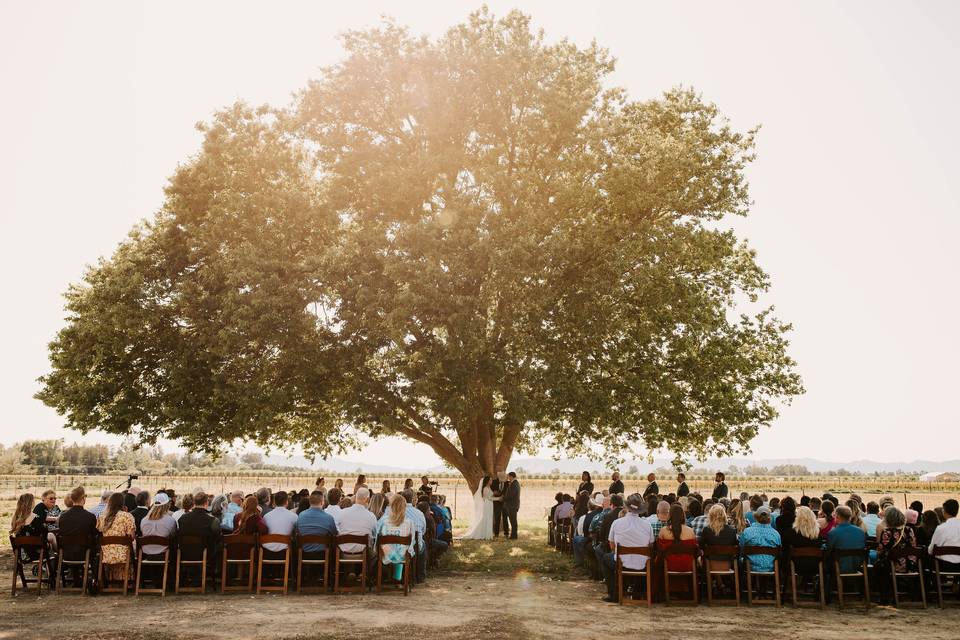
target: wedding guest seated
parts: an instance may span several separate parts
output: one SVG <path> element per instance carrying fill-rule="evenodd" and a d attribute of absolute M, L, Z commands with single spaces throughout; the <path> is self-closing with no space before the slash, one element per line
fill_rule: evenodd
<path fill-rule="evenodd" d="M 201 490 L 192 495 L 192 508 L 176 520 L 179 535 L 183 537 L 198 537 L 205 541 L 207 552 L 208 569 L 215 569 L 219 567 L 217 560 L 221 530 L 220 521 L 208 511 L 210 496 Z M 199 560 L 201 552 L 196 552 L 192 549 L 185 548 L 184 560 Z"/>
<path fill-rule="evenodd" d="M 166 493 L 158 492 L 154 498 L 153 504 L 148 514 L 140 523 L 140 528 L 142 537 L 155 536 L 169 539 L 174 535 L 177 529 L 177 523 L 169 513 L 172 502 Z M 153 557 L 158 556 L 168 549 L 168 545 L 152 544 L 143 546 L 143 555 Z"/>
<path fill-rule="evenodd" d="M 670 516 L 671 505 L 666 500 L 662 500 L 657 503 L 656 512 L 646 518 L 651 527 L 652 532 L 655 539 L 659 536 L 660 531 L 666 526 Z"/>
<path fill-rule="evenodd" d="M 452 527 L 445 510 L 440 507 L 438 494 L 431 494 L 429 497 L 429 507 L 436 523 L 436 538 L 449 544 L 452 540 Z"/>
<path fill-rule="evenodd" d="M 181 508 L 171 514 L 175 521 L 179 521 L 182 516 L 191 511 L 194 505 L 194 498 L 193 494 L 187 493 L 181 499 Z"/>
<path fill-rule="evenodd" d="M 792 529 L 796 518 L 797 508 L 796 501 L 791 497 L 787 495 L 780 504 L 780 515 L 773 523 L 773 527 L 780 533 L 785 552 L 787 545 L 787 532 Z M 786 561 L 786 554 L 784 558 Z"/>
<path fill-rule="evenodd" d="M 714 504 L 710 509 L 707 515 L 707 525 L 703 530 L 701 536 L 701 546 L 706 549 L 712 546 L 735 546 L 739 543 L 736 529 L 728 523 L 726 509 L 720 504 Z M 714 556 L 710 558 L 711 569 L 718 571 L 728 570 L 730 566 L 730 558 L 726 556 Z"/>
<path fill-rule="evenodd" d="M 223 507 L 221 515 L 221 527 L 225 534 L 234 532 L 234 523 L 238 514 L 242 511 L 245 498 L 243 492 L 239 490 L 235 490 L 230 493 L 227 501 L 223 503 Z"/>
<path fill-rule="evenodd" d="M 854 526 L 860 528 L 865 532 L 867 531 L 867 527 L 860 510 L 859 505 L 855 500 L 851 499 L 847 501 L 846 505 L 851 511 L 852 516 L 850 523 Z"/>
<path fill-rule="evenodd" d="M 102 492 L 100 502 L 89 510 L 98 518 L 105 509 L 108 501 L 110 497 L 114 492 L 108 489 Z"/>
<path fill-rule="evenodd" d="M 62 511 L 56 503 L 57 499 L 57 495 L 54 490 L 48 489 L 42 493 L 40 502 L 36 504 L 33 511 L 40 519 L 48 530 L 53 530 L 57 528 L 57 521 Z"/>
<path fill-rule="evenodd" d="M 867 503 L 866 508 L 867 513 L 863 518 L 863 522 L 866 528 L 867 537 L 875 538 L 877 527 L 881 520 L 879 513 L 880 513 L 880 505 L 876 502 L 872 501 Z"/>
<path fill-rule="evenodd" d="M 131 513 L 135 521 L 137 529 L 137 535 L 141 537 L 141 523 L 144 518 L 149 513 L 150 507 L 150 493 L 147 491 L 141 491 L 136 494 L 135 500 L 137 505 Z"/>
<path fill-rule="evenodd" d="M 866 538 L 866 533 L 861 529 L 850 524 L 852 515 L 848 507 L 844 506 L 836 509 L 835 516 L 836 523 L 827 536 L 825 550 L 828 556 L 839 550 L 865 550 Z M 845 557 L 840 560 L 840 569 L 842 573 L 853 573 L 860 570 L 863 561 L 858 558 L 854 557 Z M 832 560 L 828 560 L 828 570 L 832 570 L 833 564 Z"/>
<path fill-rule="evenodd" d="M 39 537 L 42 543 L 46 545 L 44 554 L 47 559 L 47 569 L 53 583 L 51 570 L 54 564 L 50 561 L 51 552 L 54 548 L 54 533 L 48 532 L 42 517 L 37 515 L 34 511 L 34 496 L 30 493 L 25 493 L 19 496 L 13 515 L 9 532 L 11 536 L 20 536 Z M 40 550 L 35 548 L 21 548 L 23 562 L 34 562 L 39 560 Z"/>
<path fill-rule="evenodd" d="M 564 519 L 568 519 L 572 517 L 574 511 L 573 498 L 568 494 L 564 494 L 562 497 L 562 502 L 558 505 L 554 514 L 554 522 L 556 523 Z"/>
<path fill-rule="evenodd" d="M 916 528 L 917 542 L 917 546 L 925 550 L 929 545 L 936 530 L 939 525 L 939 519 L 935 511 L 931 510 L 926 510 L 922 515 L 920 525 Z M 932 568 L 926 556 L 924 558 L 924 566 L 926 570 Z"/>
<path fill-rule="evenodd" d="M 612 525 L 619 517 L 624 505 L 624 498 L 622 494 L 613 494 L 608 499 L 609 505 L 600 516 L 597 516 L 594 521 L 597 527 L 598 539 L 597 543 L 594 548 L 595 555 L 598 565 L 602 564 L 604 554 L 610 550 L 608 542 L 609 532 Z"/>
<path fill-rule="evenodd" d="M 126 511 L 123 493 L 113 493 L 108 499 L 108 503 L 98 519 L 97 528 L 103 537 L 120 537 L 127 538 L 133 541 L 136 536 L 136 524 L 132 515 Z M 131 558 L 130 574 L 124 575 L 124 567 L 130 553 L 130 549 L 124 545 L 101 545 L 101 562 L 107 563 L 107 579 L 113 581 L 120 581 L 129 579 L 133 575 L 135 568 Z"/>
<path fill-rule="evenodd" d="M 626 515 L 622 518 L 614 520 L 611 524 L 607 538 L 609 550 L 602 557 L 601 565 L 607 586 L 607 594 L 604 598 L 605 602 L 618 602 L 616 571 L 616 563 L 617 559 L 616 550 L 618 544 L 625 547 L 650 547 L 654 541 L 653 533 L 649 523 L 639 515 L 644 510 L 644 499 L 639 494 L 633 494 L 626 500 Z M 647 557 L 639 555 L 626 555 L 621 559 L 624 569 L 639 571 L 646 567 Z"/>
<path fill-rule="evenodd" d="M 743 502 L 735 499 L 731 503 L 728 509 L 728 516 L 731 523 L 733 525 L 739 536 L 750 526 L 744 515 L 744 506 Z"/>
<path fill-rule="evenodd" d="M 703 529 L 707 526 L 707 517 L 703 512 L 703 508 L 699 499 L 690 499 L 687 504 L 686 510 L 687 518 L 687 524 L 693 530 L 698 542 L 702 534 Z"/>
<path fill-rule="evenodd" d="M 323 507 L 324 501 L 324 493 L 315 489 L 309 496 L 310 507 L 298 516 L 296 528 L 299 536 L 334 536 L 338 535 L 338 529 L 333 517 L 324 511 Z M 310 543 L 303 546 L 304 554 L 313 554 L 307 559 L 319 559 L 319 555 L 325 551 L 326 545 L 315 543 Z"/>
<path fill-rule="evenodd" d="M 72 505 L 67 510 L 62 512 L 58 519 L 59 535 L 63 537 L 76 537 L 88 540 L 92 547 L 91 560 L 95 572 L 97 553 L 96 543 L 99 533 L 97 529 L 97 520 L 95 516 L 84 508 L 86 496 L 84 487 L 80 486 L 73 489 L 68 496 Z M 60 550 L 65 560 L 82 560 L 85 552 L 83 548 L 71 545 Z M 79 587 L 80 576 L 78 571 L 74 576 L 74 585 Z"/>
<path fill-rule="evenodd" d="M 822 505 L 822 500 L 816 496 L 810 498 L 808 505 L 814 513 L 819 519 L 821 515 L 820 512 Z"/>
<path fill-rule="evenodd" d="M 335 486 L 327 492 L 326 500 L 327 502 L 326 512 L 333 517 L 335 521 L 338 519 L 341 508 L 340 508 L 339 504 L 343 497 L 343 491 Z"/>
<path fill-rule="evenodd" d="M 413 541 L 414 529 L 413 523 L 407 515 L 407 502 L 404 496 L 397 494 L 390 499 L 389 509 L 379 523 L 377 531 L 377 536 L 395 536 L 404 537 L 409 536 Z M 383 564 L 392 566 L 394 580 L 401 580 L 404 569 L 407 554 L 414 555 L 413 545 L 395 544 L 384 545 L 383 554 Z"/>
<path fill-rule="evenodd" d="M 830 532 L 837 524 L 837 520 L 834 515 L 836 506 L 831 500 L 825 500 L 821 502 L 820 514 L 818 520 L 818 524 L 821 530 L 821 537 L 826 539 Z M 852 511 L 851 518 L 852 520 Z"/>
<path fill-rule="evenodd" d="M 791 526 L 784 528 L 780 528 L 783 551 L 784 569 L 788 570 L 792 550 L 797 548 L 814 547 L 819 548 L 822 542 L 820 536 L 820 528 L 812 511 L 809 507 L 798 507 Z M 797 574 L 804 575 L 818 574 L 818 564 L 817 559 L 802 557 L 794 559 Z M 781 519 L 785 519 L 785 515 L 781 515 Z"/>
<path fill-rule="evenodd" d="M 235 514 L 232 529 L 232 533 L 237 534 L 252 535 L 258 533 L 262 535 L 267 534 L 267 527 L 259 511 L 257 498 L 254 494 L 244 497 L 240 512 Z"/>
<path fill-rule="evenodd" d="M 761 505 L 754 513 L 755 522 L 744 530 L 740 536 L 740 550 L 750 546 L 757 547 L 780 547 L 782 542 L 780 535 L 771 525 L 771 515 L 769 507 Z M 753 554 L 748 556 L 751 564 L 751 570 L 755 572 L 772 572 L 774 567 L 774 556 Z"/>
<path fill-rule="evenodd" d="M 893 550 L 912 548 L 917 546 L 915 530 L 907 525 L 905 514 L 893 505 L 884 510 L 884 527 L 877 540 L 877 557 L 875 567 L 876 575 L 884 577 L 880 581 L 880 604 L 885 604 L 889 601 L 891 594 L 891 582 L 886 579 L 891 570 L 891 566 L 895 564 L 897 573 L 916 572 L 918 565 L 916 557 L 901 557 L 894 561 L 890 559 L 890 554 Z"/>
<path fill-rule="evenodd" d="M 274 507 L 263 518 L 268 534 L 292 536 L 298 521 L 296 513 L 287 509 L 289 497 L 288 493 L 282 490 L 273 495 Z M 275 559 L 282 558 L 288 547 L 287 543 L 276 542 L 264 543 L 265 556 Z"/>
<path fill-rule="evenodd" d="M 437 538 L 436 531 L 436 520 L 430 506 L 427 495 L 421 494 L 421 499 L 417 504 L 417 508 L 424 516 L 426 520 L 425 539 L 426 545 L 428 552 L 428 557 L 432 562 L 434 558 L 439 558 L 448 548 L 448 544 L 444 541 Z"/>
<path fill-rule="evenodd" d="M 602 494 L 597 494 L 601 496 L 599 502 L 593 497 L 589 498 L 587 502 L 588 511 L 578 518 L 575 523 L 573 539 L 572 544 L 573 548 L 574 562 L 577 566 L 582 566 L 584 561 L 584 556 L 589 540 L 589 525 L 595 515 L 601 511 Z"/>
<path fill-rule="evenodd" d="M 764 502 L 761 496 L 755 494 L 748 499 L 749 511 L 744 511 L 744 517 L 749 525 L 752 525 L 755 521 L 754 512 L 761 506 L 763 506 Z"/>
<path fill-rule="evenodd" d="M 260 487 L 255 493 L 260 511 L 261 516 L 264 517 L 271 512 L 273 508 L 271 504 L 271 489 L 267 487 Z"/>
<path fill-rule="evenodd" d="M 368 508 L 370 497 L 370 490 L 361 486 L 355 494 L 356 504 L 340 510 L 335 519 L 338 532 L 342 535 L 368 535 L 368 540 L 367 554 L 372 559 L 375 555 L 375 545 L 377 530 L 377 520 Z M 348 553 L 359 553 L 364 550 L 363 545 L 354 543 L 340 545 L 341 550 Z"/>
<path fill-rule="evenodd" d="M 960 519 L 958 519 L 958 501 L 954 499 L 948 499 L 942 505 L 944 520 L 935 530 L 928 548 L 929 553 L 933 554 L 935 547 L 960 547 Z M 941 572 L 960 572 L 960 555 L 951 554 L 938 557 Z"/>
<path fill-rule="evenodd" d="M 415 535 L 419 538 L 420 544 L 414 546 L 414 550 L 416 562 L 416 567 L 415 578 L 418 583 L 423 582 L 425 578 L 426 568 L 426 545 L 424 537 L 426 526 L 426 520 L 424 515 L 412 505 L 415 494 L 412 489 L 406 489 L 399 494 L 405 499 L 407 504 L 406 508 L 407 518 L 411 520 Z"/>
<path fill-rule="evenodd" d="M 378 522 L 383 515 L 386 509 L 388 502 L 388 495 L 381 493 L 372 495 L 368 505 L 368 509 Z M 447 521 L 449 524 L 449 519 Z"/>
<path fill-rule="evenodd" d="M 667 524 L 661 529 L 657 541 L 658 548 L 664 550 L 676 544 L 697 548 L 696 536 L 692 528 L 686 525 L 683 508 L 678 504 L 674 504 L 670 508 Z M 675 555 L 666 557 L 668 571 L 687 572 L 692 570 L 694 556 Z"/>

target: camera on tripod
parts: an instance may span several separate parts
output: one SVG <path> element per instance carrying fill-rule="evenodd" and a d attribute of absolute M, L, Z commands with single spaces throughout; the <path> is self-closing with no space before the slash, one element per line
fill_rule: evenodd
<path fill-rule="evenodd" d="M 129 491 L 132 485 L 132 481 L 139 478 L 139 474 L 129 474 L 125 481 L 126 485 L 126 490 Z M 124 482 L 117 485 L 118 490 L 122 485 L 123 487 Z"/>

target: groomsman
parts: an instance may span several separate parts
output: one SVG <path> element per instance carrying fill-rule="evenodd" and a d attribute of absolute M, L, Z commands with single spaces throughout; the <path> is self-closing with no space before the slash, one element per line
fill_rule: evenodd
<path fill-rule="evenodd" d="M 656 475 L 653 473 L 649 473 L 647 477 L 648 484 L 642 495 L 644 499 L 651 495 L 655 496 L 659 496 L 659 489 L 658 485 L 656 481 Z"/>
<path fill-rule="evenodd" d="M 676 493 L 677 498 L 682 497 L 689 495 L 690 490 L 685 480 L 685 475 L 683 472 L 679 472 L 677 478 L 678 483 L 678 487 Z"/>

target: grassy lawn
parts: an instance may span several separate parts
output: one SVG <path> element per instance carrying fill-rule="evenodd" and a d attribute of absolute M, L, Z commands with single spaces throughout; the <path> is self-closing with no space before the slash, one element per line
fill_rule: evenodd
<path fill-rule="evenodd" d="M 498 539 L 486 541 L 472 540 L 455 541 L 453 548 L 441 558 L 439 569 L 433 572 L 438 575 L 448 575 L 477 573 L 487 575 L 510 576 L 536 578 L 548 577 L 554 579 L 565 580 L 574 575 L 580 575 L 580 570 L 574 567 L 571 556 L 558 553 L 553 548 L 546 545 L 546 523 L 526 522 L 520 524 L 519 540 Z"/>

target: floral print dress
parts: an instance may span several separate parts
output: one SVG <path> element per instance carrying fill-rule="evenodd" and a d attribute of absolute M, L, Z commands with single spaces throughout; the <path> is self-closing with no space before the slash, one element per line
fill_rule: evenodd
<path fill-rule="evenodd" d="M 101 562 L 107 565 L 109 580 L 120 580 L 124 579 L 123 573 L 124 565 L 127 561 L 128 549 L 121 545 L 102 545 L 101 550 Z M 136 527 L 133 515 L 127 512 L 121 511 L 116 514 L 109 530 L 104 530 L 104 518 L 102 514 L 98 520 L 98 529 L 104 537 L 125 537 L 133 539 L 136 532 Z M 134 565 L 131 561 L 131 572 Z"/>

